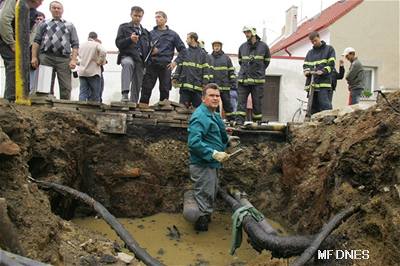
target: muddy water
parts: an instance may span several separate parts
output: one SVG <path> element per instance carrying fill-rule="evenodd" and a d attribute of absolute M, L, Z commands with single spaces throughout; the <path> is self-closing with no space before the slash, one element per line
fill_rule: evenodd
<path fill-rule="evenodd" d="M 156 215 L 138 219 L 118 219 L 127 229 L 143 248 L 166 265 L 244 265 L 249 263 L 257 258 L 258 254 L 247 242 L 247 235 L 243 234 L 244 237 L 241 246 L 232 257 L 229 253 L 231 242 L 231 216 L 227 213 L 213 213 L 212 220 L 208 232 L 197 233 L 193 228 L 192 224 L 186 222 L 181 214 L 169 214 L 161 213 Z M 73 222 L 86 228 L 100 232 L 108 237 L 121 243 L 121 241 L 117 236 L 102 219 L 88 218 L 76 219 Z M 180 233 L 180 239 L 173 228 L 174 224 Z M 279 230 L 284 231 L 279 226 L 271 222 Z M 171 234 L 168 228 L 172 229 L 173 233 Z"/>

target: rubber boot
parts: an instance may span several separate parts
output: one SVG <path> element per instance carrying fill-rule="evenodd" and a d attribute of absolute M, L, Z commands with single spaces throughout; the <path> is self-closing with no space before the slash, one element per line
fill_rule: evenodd
<path fill-rule="evenodd" d="M 211 220 L 209 215 L 202 215 L 204 216 L 200 216 L 197 221 L 196 221 L 194 225 L 194 229 L 197 231 L 208 231 L 208 225 L 210 221 Z"/>

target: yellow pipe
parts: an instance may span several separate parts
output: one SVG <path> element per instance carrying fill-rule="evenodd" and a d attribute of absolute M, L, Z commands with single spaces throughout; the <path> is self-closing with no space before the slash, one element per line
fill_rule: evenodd
<path fill-rule="evenodd" d="M 15 12 L 15 28 L 16 32 L 15 37 L 15 57 L 16 63 L 15 65 L 16 69 L 15 73 L 16 97 L 16 103 L 23 105 L 31 105 L 31 102 L 29 98 L 27 98 L 24 92 L 24 86 L 25 84 L 22 65 L 23 56 L 22 52 L 21 41 L 21 25 L 20 19 L 21 5 L 25 4 L 25 1 L 17 1 Z"/>

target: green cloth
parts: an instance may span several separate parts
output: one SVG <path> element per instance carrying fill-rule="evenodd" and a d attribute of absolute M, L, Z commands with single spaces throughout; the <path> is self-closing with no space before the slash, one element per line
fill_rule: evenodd
<path fill-rule="evenodd" d="M 232 255 L 234 254 L 236 249 L 240 247 L 242 240 L 242 223 L 245 216 L 250 215 L 258 222 L 262 221 L 264 219 L 264 215 L 257 210 L 254 206 L 248 205 L 244 206 L 237 209 L 232 216 L 232 240 L 230 254 Z"/>

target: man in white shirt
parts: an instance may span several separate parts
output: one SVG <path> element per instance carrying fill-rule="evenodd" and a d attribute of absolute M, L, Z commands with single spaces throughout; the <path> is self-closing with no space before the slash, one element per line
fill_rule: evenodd
<path fill-rule="evenodd" d="M 100 102 L 101 80 L 101 66 L 105 64 L 106 60 L 106 51 L 100 43 L 96 41 L 97 39 L 97 34 L 94 32 L 90 32 L 89 35 L 88 41 L 82 44 L 79 49 L 80 64 L 78 72 L 80 81 L 80 88 L 79 101 L 91 101 Z"/>

